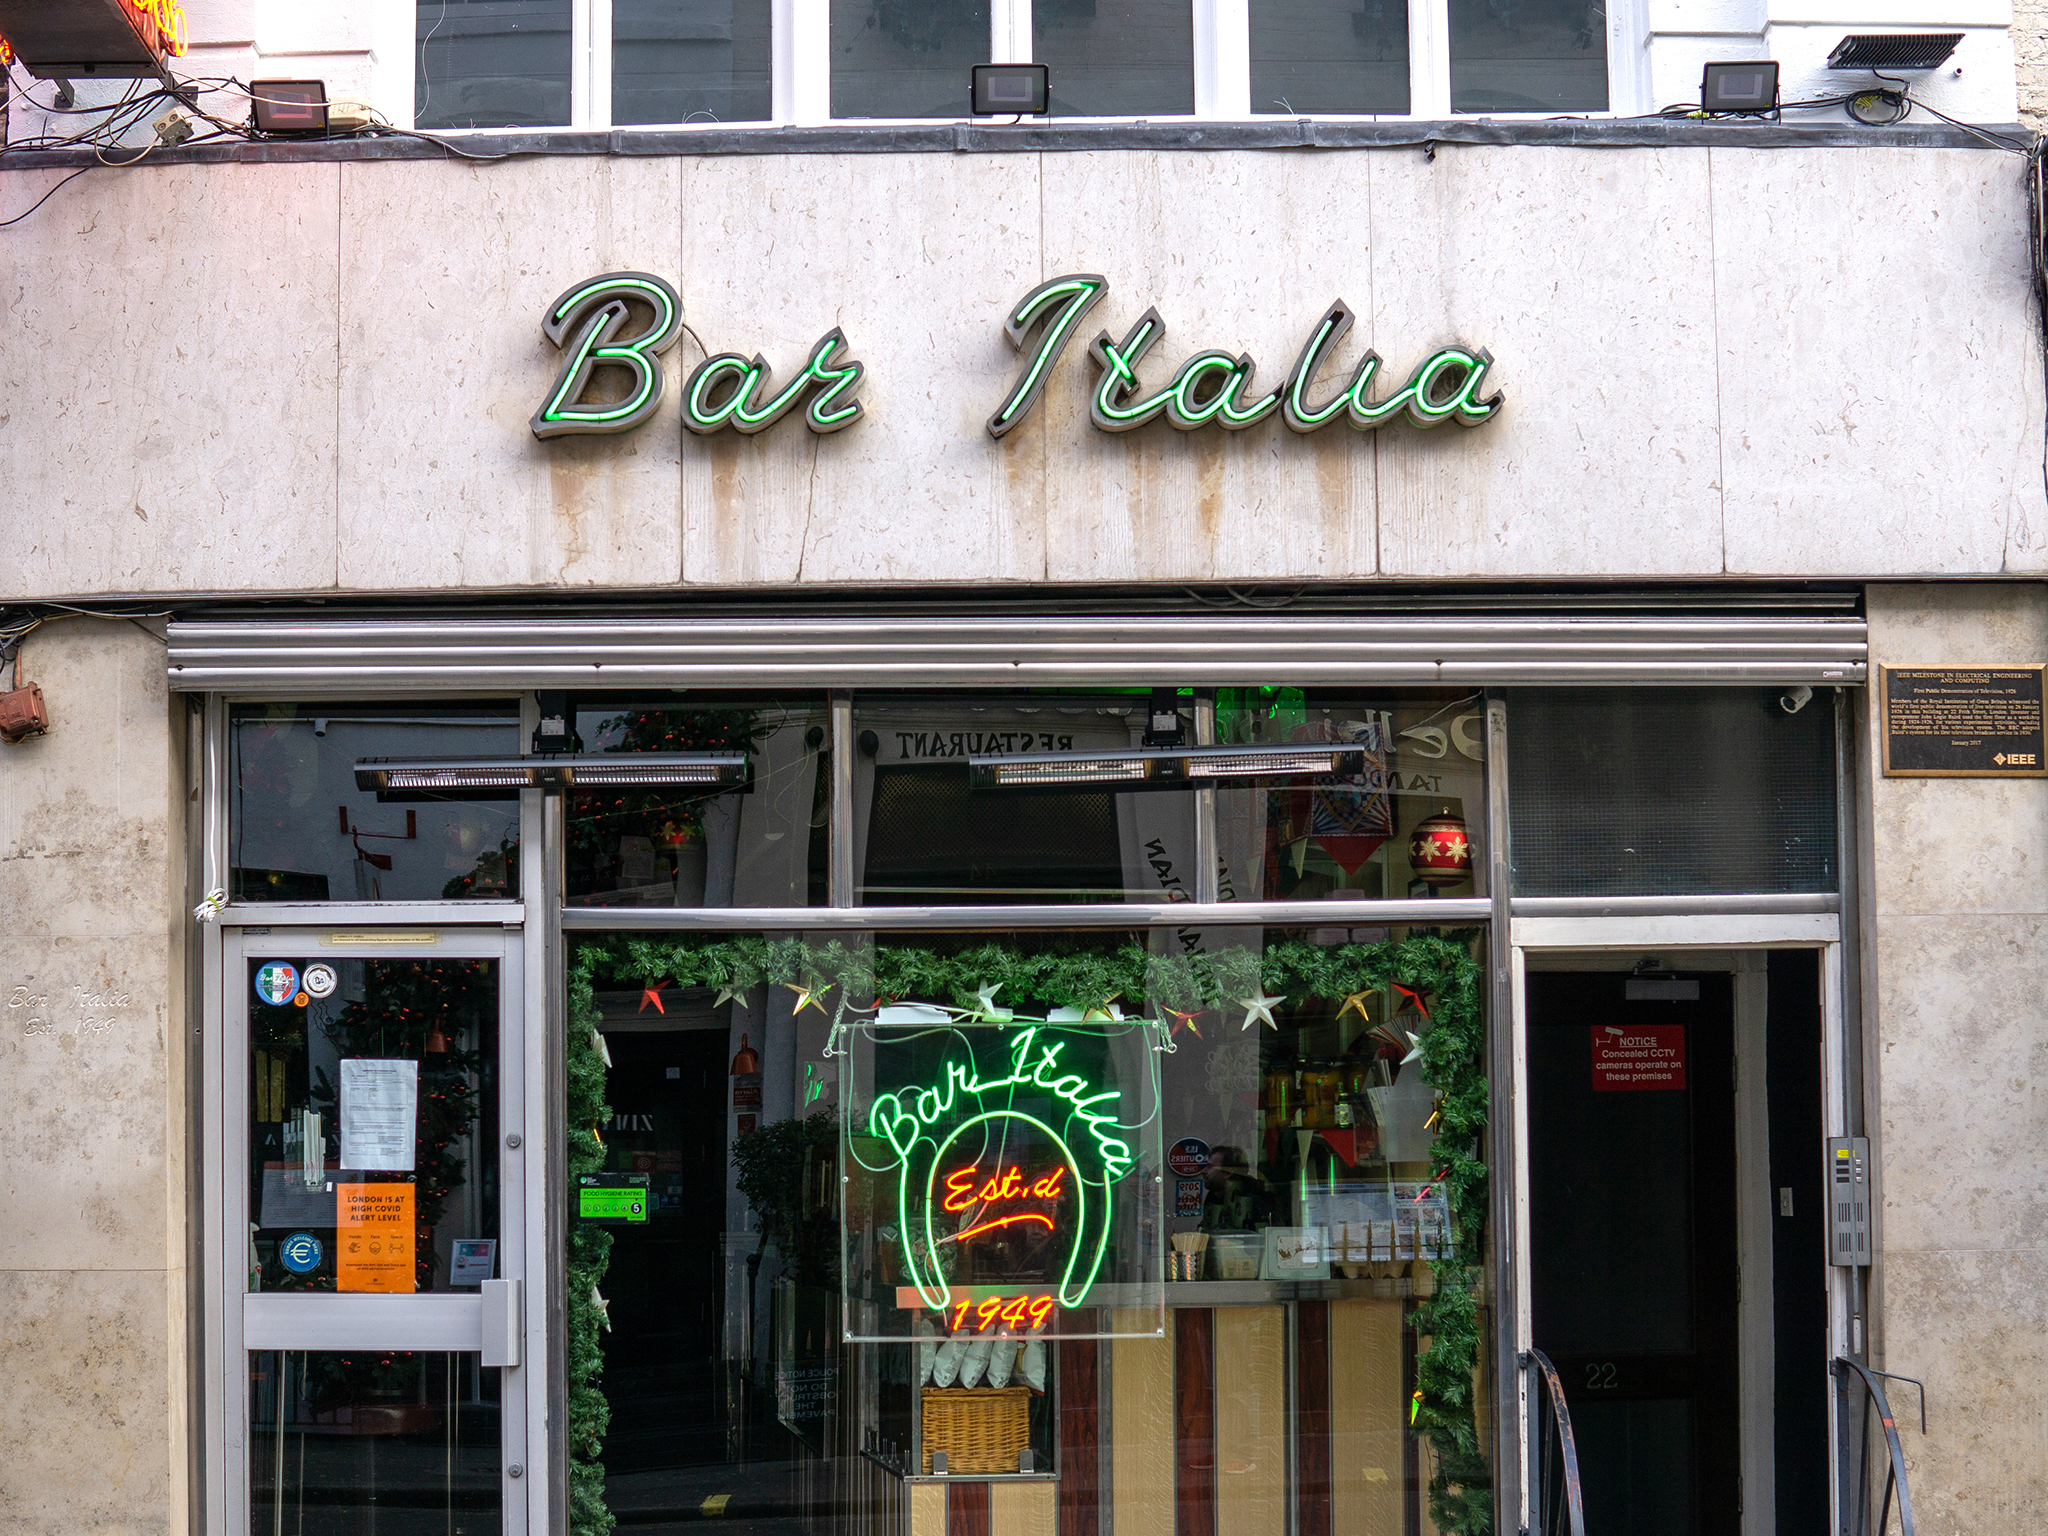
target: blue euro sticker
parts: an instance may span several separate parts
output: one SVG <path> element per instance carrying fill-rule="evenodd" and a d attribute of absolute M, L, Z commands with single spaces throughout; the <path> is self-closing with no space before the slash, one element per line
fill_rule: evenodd
<path fill-rule="evenodd" d="M 279 1247 L 280 1257 L 287 1269 L 297 1274 L 309 1273 L 320 1265 L 323 1255 L 322 1243 L 310 1233 L 300 1232 L 287 1237 Z"/>

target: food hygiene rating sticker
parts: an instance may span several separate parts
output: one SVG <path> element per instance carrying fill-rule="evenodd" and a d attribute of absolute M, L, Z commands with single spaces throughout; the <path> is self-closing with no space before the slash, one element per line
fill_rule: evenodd
<path fill-rule="evenodd" d="M 259 999 L 272 1006 L 285 1006 L 292 1002 L 299 989 L 298 970 L 288 962 L 272 961 L 257 967 L 254 980 L 255 992 Z"/>

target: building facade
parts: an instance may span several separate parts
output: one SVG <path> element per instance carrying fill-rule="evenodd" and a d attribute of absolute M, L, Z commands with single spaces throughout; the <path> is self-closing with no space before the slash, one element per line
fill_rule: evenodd
<path fill-rule="evenodd" d="M 1 233 L 0 475 L 9 492 L 0 635 L 49 728 L 0 747 L 0 1350 L 0 1513 L 20 1531 L 653 1531 L 702 1520 L 924 1536 L 1312 1536 L 1565 1529 L 1564 1414 L 1594 1531 L 1873 1530 L 1889 1454 L 1866 1379 L 1888 1391 L 1920 1526 L 1973 1536 L 2032 1529 L 2047 1507 L 2040 1092 L 2048 511 L 2028 29 L 2000 10 L 1820 23 L 1778 8 L 1050 6 L 423 4 L 187 7 L 198 106 L 239 124 L 251 79 L 317 78 L 391 129 L 141 147 L 54 143 L 126 87 L 78 81 L 69 114 L 16 67 L 0 179 Z M 1847 33 L 1961 34 L 1900 102 L 1823 64 Z M 1781 117 L 1680 116 L 1707 61 L 1778 59 Z M 1052 118 L 971 117 L 967 69 L 990 58 L 1048 64 Z"/>

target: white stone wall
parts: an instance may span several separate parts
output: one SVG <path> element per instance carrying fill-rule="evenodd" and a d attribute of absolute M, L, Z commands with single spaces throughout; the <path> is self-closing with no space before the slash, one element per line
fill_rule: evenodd
<path fill-rule="evenodd" d="M 1892 1389 L 1920 1529 L 1952 1536 L 2006 1536 L 2048 1524 L 2048 1344 L 2048 1180 L 2036 1151 L 2048 1134 L 2048 784 L 2038 780 L 1885 779 L 1879 772 L 1876 706 L 1869 709 L 1866 777 L 1872 810 L 1871 953 L 1876 989 L 1866 1002 L 1871 1133 L 1878 1147 L 1879 1263 L 1873 1310 L 1873 1364 L 1928 1383 L 1928 1435 L 1920 1436 L 1911 1386 Z M 1879 663 L 1954 666 L 2039 662 L 2048 657 L 2048 597 L 2039 583 L 1876 586 L 1867 595 L 1873 678 Z"/>
<path fill-rule="evenodd" d="M 0 374 L 0 470 L 15 517 L 0 599 L 119 593 L 374 591 L 905 582 L 1991 575 L 2048 569 L 2041 368 L 2016 158 L 1987 150 L 1439 148 L 1435 151 L 771 156 L 159 167 L 84 177 L 0 244 L 13 367 Z M 1155 302 L 1168 326 L 1153 378 L 1202 346 L 1249 350 L 1277 384 L 1326 303 L 1342 296 L 1361 317 L 1342 363 L 1372 344 L 1394 379 L 1450 341 L 1491 348 L 1506 409 L 1485 427 L 1293 436 L 1276 421 L 1244 433 L 1094 432 L 1084 414 L 1094 372 L 1077 343 L 1029 423 L 997 443 L 982 429 L 1017 367 L 1000 328 L 1005 311 L 1045 275 L 1101 271 L 1112 288 L 1089 322 L 1118 334 Z M 572 283 L 617 267 L 651 270 L 679 283 L 692 331 L 669 356 L 669 401 L 634 435 L 536 442 L 527 427 L 558 361 L 538 328 L 544 306 Z M 785 375 L 835 323 L 867 366 L 865 421 L 822 440 L 791 420 L 756 438 L 686 435 L 673 397 L 703 347 L 764 353 Z M 59 171 L 0 171 L 0 206 L 25 206 Z"/>

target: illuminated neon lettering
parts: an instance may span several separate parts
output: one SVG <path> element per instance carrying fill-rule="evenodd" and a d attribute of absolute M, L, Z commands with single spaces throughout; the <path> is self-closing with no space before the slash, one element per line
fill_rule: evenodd
<path fill-rule="evenodd" d="M 682 330 L 681 300 L 675 289 L 660 278 L 640 272 L 614 272 L 581 283 L 563 293 L 547 310 L 542 332 L 564 355 L 556 380 L 529 425 L 535 437 L 544 439 L 564 435 L 622 433 L 641 425 L 658 410 L 664 381 L 657 355 L 672 345 Z M 617 402 L 587 403 L 583 397 L 595 370 L 605 367 L 625 369 L 632 379 L 626 396 Z M 634 304 L 651 309 L 652 318 L 643 329 L 632 331 Z"/>
<path fill-rule="evenodd" d="M 729 427 L 750 436 L 772 427 L 811 394 L 804 418 L 811 432 L 827 435 L 850 426 L 864 414 L 863 404 L 849 394 L 864 376 L 865 366 L 856 360 L 836 356 L 847 346 L 843 331 L 836 327 L 815 343 L 799 375 L 769 400 L 760 399 L 769 386 L 770 367 L 758 352 L 750 359 L 730 351 L 709 357 L 694 370 L 684 391 L 683 420 L 688 430 L 703 436 Z"/>
<path fill-rule="evenodd" d="M 1053 368 L 1085 316 L 1107 289 L 1106 279 L 1097 274 L 1069 274 L 1044 283 L 1023 298 L 1004 323 L 1009 344 L 1021 353 L 1032 328 L 1043 325 L 1038 345 L 1008 397 L 987 422 L 990 436 L 1000 439 L 1022 421 L 1034 407 Z"/>

